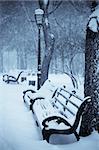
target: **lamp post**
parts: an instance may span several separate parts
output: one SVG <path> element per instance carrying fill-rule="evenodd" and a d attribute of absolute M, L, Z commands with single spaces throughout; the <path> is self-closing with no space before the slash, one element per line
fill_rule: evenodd
<path fill-rule="evenodd" d="M 41 27 L 43 22 L 43 18 L 44 12 L 42 9 L 36 9 L 35 12 L 35 17 L 36 23 L 38 27 L 38 66 L 37 79 L 37 90 L 41 89 L 40 88 L 41 74 Z"/>

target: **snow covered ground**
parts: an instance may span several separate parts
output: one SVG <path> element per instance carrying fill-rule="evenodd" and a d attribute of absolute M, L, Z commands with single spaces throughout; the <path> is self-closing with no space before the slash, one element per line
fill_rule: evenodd
<path fill-rule="evenodd" d="M 99 150 L 99 135 L 98 133 L 94 131 L 91 136 L 81 138 L 79 142 L 73 142 L 71 137 L 69 136 L 65 136 L 64 140 L 63 138 L 64 143 L 65 143 L 66 140 L 66 144 L 62 144 L 61 143 L 60 138 L 59 141 L 60 143 L 54 144 L 50 144 L 45 141 L 43 141 L 40 133 L 35 123 L 32 112 L 27 109 L 23 102 L 22 95 L 23 90 L 33 87 L 28 87 L 27 83 L 20 83 L 19 85 L 15 84 L 7 84 L 2 81 L 2 78 L 0 78 L 0 150 L 33 150 L 46 150 L 44 149 L 51 150 L 72 150 L 76 149 L 76 150 L 80 149 L 81 150 L 86 149 L 95 150 Z M 62 83 L 67 85 L 65 86 L 69 89 L 73 88 L 72 84 L 70 79 L 65 76 L 59 75 L 57 76 L 54 75 L 49 77 L 58 85 Z M 79 88 L 77 92 L 79 96 L 83 97 L 83 87 L 82 80 L 78 80 L 80 81 Z"/>

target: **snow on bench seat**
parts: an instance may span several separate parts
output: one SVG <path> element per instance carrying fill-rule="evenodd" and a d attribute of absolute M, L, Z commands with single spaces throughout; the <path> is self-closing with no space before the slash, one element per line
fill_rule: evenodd
<path fill-rule="evenodd" d="M 44 84 L 39 90 L 35 91 L 31 89 L 29 89 L 25 91 L 23 91 L 23 99 L 27 106 L 31 107 L 31 101 L 37 97 L 49 98 L 53 98 L 52 97 L 57 88 L 56 87 L 52 82 L 51 80 L 47 80 Z"/>
<path fill-rule="evenodd" d="M 44 120 L 49 117 L 56 116 L 58 116 L 59 118 L 59 116 L 65 119 L 65 117 L 58 112 L 57 109 L 55 109 L 52 105 L 49 100 L 41 99 L 38 97 L 38 101 L 36 98 L 36 100 L 32 106 L 32 110 L 35 115 L 40 128 L 43 129 L 43 125 L 42 124 L 43 120 Z M 56 124 L 56 121 L 53 122 Z M 59 125 L 57 124 L 58 125 L 57 127 L 57 129 Z M 66 125 L 65 128 L 66 130 Z"/>

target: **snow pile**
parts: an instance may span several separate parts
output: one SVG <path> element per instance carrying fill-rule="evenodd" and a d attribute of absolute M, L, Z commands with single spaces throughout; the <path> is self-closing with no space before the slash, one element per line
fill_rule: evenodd
<path fill-rule="evenodd" d="M 90 29 L 91 30 L 94 32 L 97 32 L 95 33 L 99 32 L 99 7 L 90 15 L 89 19 L 89 23 L 88 26 Z"/>
<path fill-rule="evenodd" d="M 66 89 L 74 89 L 71 78 L 67 75 L 65 74 L 60 74 L 56 75 L 54 74 L 50 74 L 49 77 L 50 80 L 54 82 L 52 83 L 58 87 L 64 85 L 66 86 Z"/>
<path fill-rule="evenodd" d="M 59 145 L 56 145 L 50 144 L 45 141 L 42 140 L 41 134 L 38 127 L 36 125 L 32 112 L 27 110 L 27 109 L 24 104 L 23 100 L 22 95 L 23 90 L 26 89 L 26 85 L 25 84 L 13 85 L 4 83 L 1 79 L 0 84 L 0 150 L 28 150 L 26 149 L 31 150 L 47 150 L 75 150 L 73 149 L 80 150 L 88 149 L 93 150 L 99 150 L 99 135 L 97 132 L 93 132 L 90 136 L 82 138 L 78 142 L 74 141 L 72 136 L 70 135 L 66 135 L 62 137 L 60 134 L 60 138 L 56 136 L 56 141 L 54 141 L 52 142 Z M 72 84 L 70 80 L 65 77 L 61 75 L 62 78 L 60 80 L 60 75 L 59 76 L 52 75 L 54 76 L 50 76 L 58 86 L 61 82 L 65 83 L 67 79 L 67 86 L 69 90 L 72 86 Z M 80 87 L 78 90 L 81 95 L 82 84 L 78 84 L 81 85 L 81 89 Z M 59 78 L 59 83 L 58 85 L 58 80 Z M 65 145 L 60 145 L 63 144 Z"/>
<path fill-rule="evenodd" d="M 61 150 L 75 150 L 73 149 L 77 150 L 81 149 L 79 150 L 99 150 L 99 134 L 97 132 L 93 132 L 91 136 L 90 134 L 90 136 L 81 138 L 80 141 L 70 144 L 64 145 L 60 145 L 57 147 Z"/>

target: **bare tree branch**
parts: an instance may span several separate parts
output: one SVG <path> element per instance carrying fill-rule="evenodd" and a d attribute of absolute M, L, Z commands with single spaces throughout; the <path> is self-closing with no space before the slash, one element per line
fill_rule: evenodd
<path fill-rule="evenodd" d="M 61 0 L 52 11 L 47 14 L 49 15 L 53 13 L 59 8 L 63 1 Z"/>

